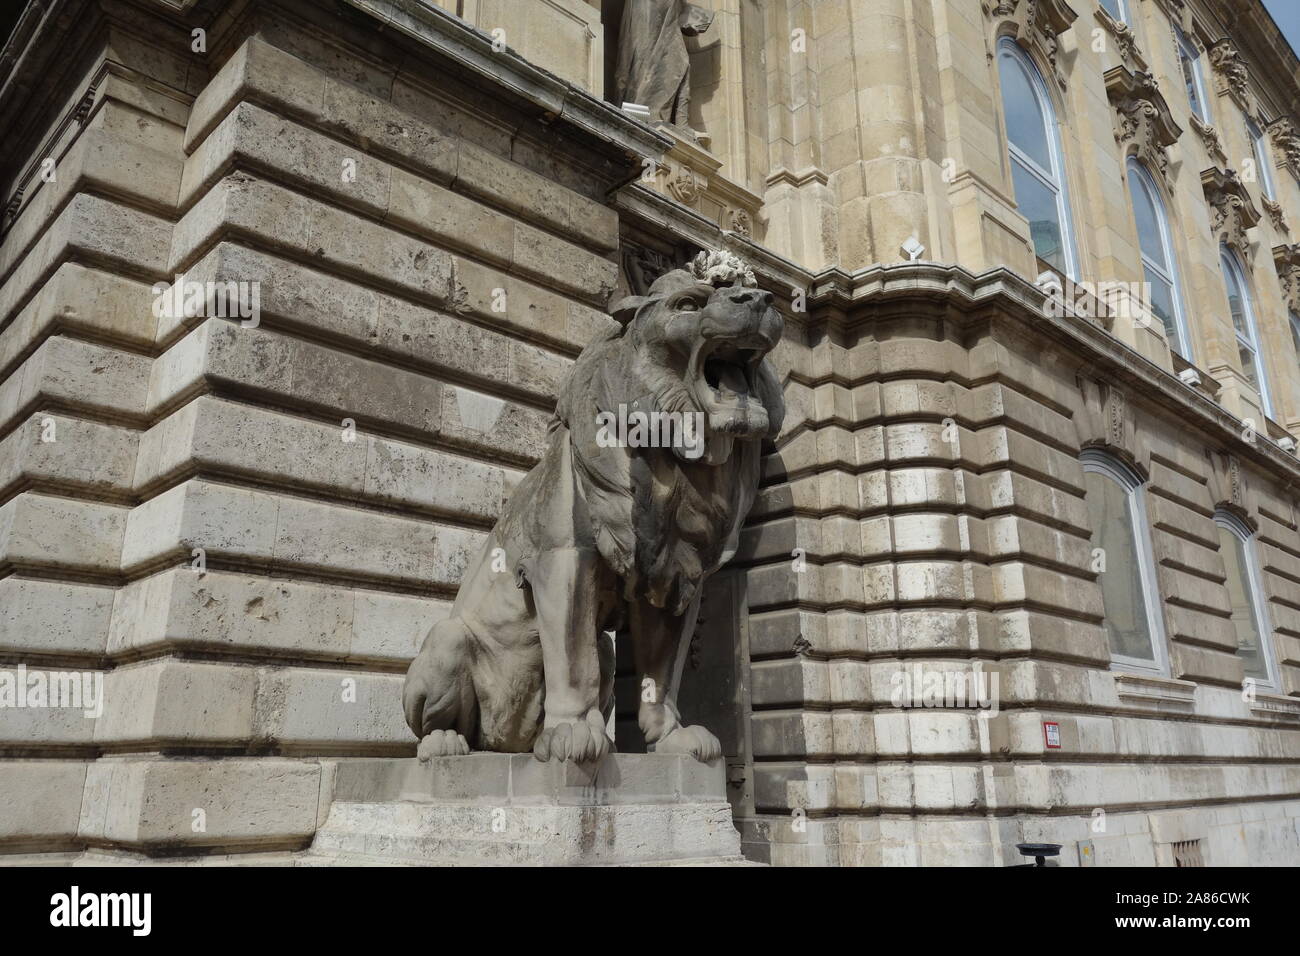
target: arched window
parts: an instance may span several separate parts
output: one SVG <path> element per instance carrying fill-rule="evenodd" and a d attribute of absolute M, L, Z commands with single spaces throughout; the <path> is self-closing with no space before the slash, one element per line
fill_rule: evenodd
<path fill-rule="evenodd" d="M 1197 48 L 1179 27 L 1175 25 L 1174 30 L 1177 41 L 1179 62 L 1190 106 L 1194 114 L 1204 124 L 1211 125 L 1210 99 L 1204 77 L 1201 58 Z"/>
<path fill-rule="evenodd" d="M 1145 282 L 1150 287 L 1150 305 L 1153 313 L 1162 321 L 1171 349 L 1190 360 L 1190 339 L 1186 329 L 1172 243 L 1172 235 L 1164 205 L 1153 179 L 1136 159 L 1130 158 L 1127 165 L 1129 188 L 1136 222 Z"/>
<path fill-rule="evenodd" d="M 1107 634 L 1114 664 L 1129 669 L 1162 673 L 1166 671 L 1163 621 L 1159 609 L 1158 588 L 1139 476 L 1111 455 L 1090 448 L 1081 456 L 1095 559 L 1100 558 L 1098 579 L 1102 592 Z"/>
<path fill-rule="evenodd" d="M 1246 129 L 1252 145 L 1255 163 L 1258 169 L 1258 177 L 1261 189 L 1265 197 L 1273 199 L 1276 193 L 1269 161 L 1269 149 L 1263 131 L 1254 121 L 1248 118 L 1246 122 Z"/>
<path fill-rule="evenodd" d="M 1041 74 L 1014 40 L 1004 37 L 1000 42 L 998 60 L 1003 109 L 1008 135 L 1013 187 L 1018 210 L 1029 220 L 1035 254 L 1047 265 L 1072 279 L 1078 278 L 1062 156 L 1055 115 Z"/>
<path fill-rule="evenodd" d="M 1231 316 L 1236 336 L 1242 370 L 1248 382 L 1259 394 L 1265 415 L 1272 417 L 1273 413 L 1262 359 L 1258 347 L 1258 337 L 1254 309 L 1244 269 L 1236 255 L 1225 246 L 1220 246 L 1221 263 L 1228 295 Z"/>
<path fill-rule="evenodd" d="M 1228 512 L 1220 511 L 1215 516 L 1226 575 L 1226 582 L 1237 641 L 1237 653 L 1242 658 L 1245 676 L 1262 685 L 1274 686 L 1272 662 L 1267 635 L 1271 634 L 1251 531 L 1240 519 Z"/>

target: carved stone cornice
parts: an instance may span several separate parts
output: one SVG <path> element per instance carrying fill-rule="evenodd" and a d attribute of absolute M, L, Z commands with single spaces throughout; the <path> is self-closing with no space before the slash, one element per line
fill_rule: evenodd
<path fill-rule="evenodd" d="M 1209 47 L 1208 54 L 1217 79 L 1217 91 L 1220 96 L 1226 93 L 1234 98 L 1247 114 L 1253 116 L 1256 111 L 1253 97 L 1249 87 L 1249 68 L 1230 38 L 1225 37 L 1217 41 Z"/>
<path fill-rule="evenodd" d="M 722 229 L 752 239 L 760 239 L 762 198 L 729 179 L 721 170 L 722 162 L 698 143 L 668 124 L 659 124 L 656 129 L 672 138 L 673 145 L 656 169 L 656 174 L 649 186 L 716 224 Z"/>
<path fill-rule="evenodd" d="M 1205 146 L 1212 159 L 1225 168 L 1227 164 L 1227 156 L 1222 146 L 1221 140 L 1217 131 L 1213 126 L 1202 121 L 1195 113 L 1190 113 L 1189 118 L 1190 124 Z"/>
<path fill-rule="evenodd" d="M 1266 196 L 1261 196 L 1261 201 L 1265 211 L 1276 230 L 1280 232 L 1289 232 L 1289 228 L 1286 222 L 1283 207 L 1278 203 Z"/>
<path fill-rule="evenodd" d="M 1236 171 L 1212 167 L 1202 172 L 1201 179 L 1204 193 L 1212 211 L 1212 233 L 1216 239 L 1236 251 L 1245 259 L 1250 260 L 1250 243 L 1246 232 L 1259 223 L 1260 215 Z"/>
<path fill-rule="evenodd" d="M 1300 243 L 1295 244 L 1281 244 L 1273 247 L 1273 258 L 1288 309 L 1293 312 L 1300 313 Z"/>
<path fill-rule="evenodd" d="M 1300 132 L 1292 122 L 1285 117 L 1281 117 L 1268 126 L 1268 131 L 1278 165 L 1286 169 L 1300 182 Z"/>
<path fill-rule="evenodd" d="M 1059 37 L 1077 18 L 1077 14 L 1065 0 L 983 0 L 983 9 L 987 17 L 991 19 L 995 37 L 1012 36 L 1023 45 L 1038 52 L 1051 67 L 1059 86 L 1064 90 L 1066 82 L 1059 63 Z"/>
<path fill-rule="evenodd" d="M 1147 68 L 1147 61 L 1138 48 L 1135 34 L 1128 25 L 1115 19 L 1103 7 L 1098 6 L 1095 16 L 1104 29 L 1113 38 L 1117 52 L 1125 65 L 1136 72 Z"/>
<path fill-rule="evenodd" d="M 1114 134 L 1117 142 L 1127 155 L 1132 154 L 1162 175 L 1166 174 L 1169 158 L 1166 148 L 1176 142 L 1182 131 L 1174 119 L 1153 75 L 1145 71 L 1134 72 L 1123 66 L 1116 66 L 1107 71 L 1104 76 L 1108 98 L 1115 110 Z"/>

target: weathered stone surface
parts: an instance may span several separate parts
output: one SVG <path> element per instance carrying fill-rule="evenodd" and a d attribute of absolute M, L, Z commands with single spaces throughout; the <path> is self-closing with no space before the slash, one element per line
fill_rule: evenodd
<path fill-rule="evenodd" d="M 537 760 L 531 755 L 480 754 L 464 757 L 441 757 L 425 763 L 413 759 L 340 761 L 336 772 L 331 810 L 303 863 L 355 865 L 366 861 L 405 864 L 548 865 L 739 864 L 739 836 L 731 824 L 721 765 L 704 768 L 687 756 L 614 754 L 597 768 Z"/>

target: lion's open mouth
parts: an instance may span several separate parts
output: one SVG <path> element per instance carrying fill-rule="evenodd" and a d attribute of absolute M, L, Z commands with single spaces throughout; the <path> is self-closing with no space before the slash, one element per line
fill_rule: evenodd
<path fill-rule="evenodd" d="M 702 409 L 707 414 L 710 431 L 739 437 L 749 437 L 765 433 L 770 419 L 755 386 L 758 367 L 769 349 L 770 344 L 756 337 L 752 339 L 712 339 L 701 342 L 691 364 L 693 389 Z"/>
<path fill-rule="evenodd" d="M 747 402 L 752 390 L 752 373 L 754 367 L 764 354 L 759 349 L 746 349 L 724 344 L 715 349 L 705 360 L 703 370 L 705 381 L 713 393 L 715 402 L 720 406 L 729 405 L 738 406 Z"/>

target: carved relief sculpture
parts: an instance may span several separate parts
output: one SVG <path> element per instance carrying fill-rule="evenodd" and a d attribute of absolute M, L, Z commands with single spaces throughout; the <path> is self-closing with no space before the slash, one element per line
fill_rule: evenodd
<path fill-rule="evenodd" d="M 1283 289 L 1283 296 L 1289 310 L 1300 314 L 1300 244 L 1281 244 L 1273 248 L 1274 263 Z"/>
<path fill-rule="evenodd" d="M 1260 221 L 1260 215 L 1236 172 L 1212 167 L 1201 173 L 1204 194 L 1212 210 L 1212 230 L 1216 239 L 1235 250 L 1245 258 L 1250 259 L 1250 243 L 1246 233 Z"/>
<path fill-rule="evenodd" d="M 1106 71 L 1105 79 L 1108 96 L 1115 109 L 1115 139 L 1127 153 L 1133 153 L 1148 166 L 1163 175 L 1167 170 L 1169 160 L 1167 148 L 1175 142 L 1181 133 L 1180 127 L 1175 123 L 1153 75 L 1144 71 L 1135 73 L 1121 65 Z"/>
<path fill-rule="evenodd" d="M 611 748 L 604 728 L 613 704 L 614 656 L 607 630 L 618 630 L 630 640 L 641 684 L 638 720 L 650 749 L 712 760 L 721 754 L 718 740 L 708 729 L 684 724 L 675 705 L 676 688 L 706 579 L 736 553 L 741 525 L 757 493 L 761 441 L 778 433 L 784 414 L 781 386 L 766 357 L 782 336 L 783 318 L 735 255 L 702 252 L 690 265 L 659 277 L 644 296 L 629 296 L 612 309 L 619 326 L 585 348 L 562 386 L 544 457 L 521 481 L 499 521 L 466 571 L 449 617 L 433 626 L 406 675 L 403 710 L 424 758 L 483 750 L 533 753 L 541 760 L 597 761 Z M 632 438 L 637 412 L 680 421 L 677 443 Z M 620 419 L 631 426 L 620 441 L 610 423 Z"/>

